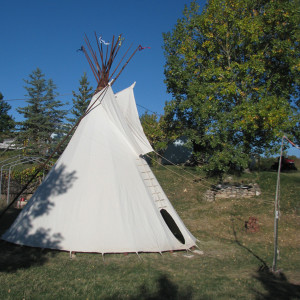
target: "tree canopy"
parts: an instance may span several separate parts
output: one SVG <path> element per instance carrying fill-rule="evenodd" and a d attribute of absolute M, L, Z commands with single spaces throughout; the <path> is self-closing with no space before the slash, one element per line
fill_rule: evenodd
<path fill-rule="evenodd" d="M 264 153 L 275 150 L 283 134 L 286 134 L 293 138 L 293 133 L 299 124 L 299 103 L 297 104 L 299 93 L 299 12 L 296 1 L 282 0 L 210 0 L 201 13 L 195 0 L 185 9 L 182 18 L 178 20 L 173 30 L 163 35 L 166 61 L 165 74 L 167 89 L 173 96 L 173 100 L 166 104 L 165 110 L 171 125 L 176 123 L 194 146 L 194 153 L 198 159 L 207 162 L 205 169 L 210 172 L 224 172 L 231 168 L 246 167 L 250 156 L 255 153 Z"/>
<path fill-rule="evenodd" d="M 149 142 L 152 147 L 159 155 L 163 155 L 164 151 L 166 150 L 169 143 L 174 141 L 178 137 L 175 132 L 169 129 L 167 124 L 163 116 L 159 116 L 155 113 L 149 114 L 147 110 L 140 118 L 141 123 L 145 134 Z M 162 159 L 155 154 L 157 160 L 160 161 Z"/>
<path fill-rule="evenodd" d="M 93 95 L 93 87 L 91 87 L 89 82 L 87 78 L 87 75 L 84 71 L 84 73 L 79 81 L 80 87 L 79 85 L 78 92 L 72 91 L 73 97 L 74 97 L 72 100 L 73 104 L 73 108 L 71 111 L 73 117 L 68 119 L 69 122 L 73 125 L 77 122 L 80 117 L 84 114 Z"/>
<path fill-rule="evenodd" d="M 28 153 L 32 154 L 45 155 L 53 145 L 52 144 L 54 135 L 61 131 L 65 113 L 66 112 L 60 108 L 64 105 L 58 100 L 56 100 L 57 93 L 56 92 L 56 87 L 52 79 L 46 80 L 45 76 L 39 68 L 38 68 L 29 75 L 29 79 L 24 80 L 26 84 L 25 89 L 27 90 L 28 104 L 27 106 L 18 108 L 17 111 L 24 116 L 24 121 L 20 122 L 20 131 L 19 138 L 22 143 L 26 146 Z"/>
<path fill-rule="evenodd" d="M 8 103 L 3 100 L 3 96 L 1 92 L 0 93 L 0 140 L 1 140 L 6 137 L 11 137 L 11 131 L 14 129 L 15 125 L 14 119 L 8 113 L 11 108 L 11 107 Z"/>

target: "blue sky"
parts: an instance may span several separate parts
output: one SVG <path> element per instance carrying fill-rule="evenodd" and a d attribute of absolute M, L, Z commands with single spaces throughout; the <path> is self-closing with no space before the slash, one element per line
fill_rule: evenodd
<path fill-rule="evenodd" d="M 52 78 L 57 87 L 57 92 L 61 95 L 57 98 L 64 103 L 67 110 L 72 107 L 72 90 L 77 91 L 80 79 L 84 72 L 87 72 L 90 83 L 95 89 L 96 83 L 83 53 L 75 51 L 84 43 L 84 33 L 94 42 L 94 31 L 105 40 L 111 40 L 112 36 L 122 34 L 125 39 L 124 44 L 124 50 L 133 43 L 133 50 L 139 45 L 152 47 L 143 51 L 138 52 L 126 68 L 113 87 L 114 91 L 117 92 L 127 87 L 136 81 L 135 92 L 137 104 L 145 107 L 152 111 L 162 114 L 165 101 L 170 100 L 171 96 L 167 94 L 163 73 L 165 61 L 162 47 L 163 43 L 162 33 L 173 29 L 177 19 L 181 18 L 184 6 L 190 4 L 191 0 L 129 0 L 125 1 L 117 0 L 105 1 L 87 0 L 83 1 L 73 0 L 0 0 L 0 71 L 0 92 L 12 107 L 11 113 L 17 121 L 22 117 L 17 113 L 16 108 L 26 106 L 26 100 L 11 100 L 13 99 L 25 99 L 24 81 L 32 71 L 39 67 L 48 79 Z M 298 149 L 293 148 L 288 154 L 300 156 Z M 206 2 L 205 0 L 197 0 L 202 9 Z M 139 114 L 146 112 L 139 106 Z"/>
<path fill-rule="evenodd" d="M 165 61 L 162 48 L 163 44 L 162 33 L 172 30 L 178 18 L 182 17 L 184 6 L 190 4 L 190 0 L 154 0 L 146 1 L 140 0 L 86 1 L 70 0 L 12 0 L 8 1 L 0 0 L 0 9 L 1 13 L 0 22 L 1 41 L 0 54 L 0 91 L 12 107 L 11 113 L 17 121 L 21 118 L 16 111 L 16 107 L 26 106 L 25 100 L 9 101 L 13 99 L 21 99 L 25 97 L 24 81 L 32 71 L 39 67 L 47 78 L 51 78 L 57 86 L 60 95 L 58 99 L 64 103 L 69 102 L 68 110 L 72 105 L 72 90 L 77 90 L 79 86 L 79 81 L 84 72 L 87 72 L 90 83 L 95 89 L 96 83 L 83 53 L 75 51 L 84 43 L 84 33 L 94 42 L 94 31 L 105 40 L 111 40 L 112 36 L 122 34 L 125 39 L 123 49 L 125 50 L 133 43 L 133 50 L 140 44 L 151 48 L 137 53 L 113 86 L 115 92 L 124 89 L 136 81 L 135 92 L 137 103 L 157 113 L 163 113 L 164 103 L 171 98 L 166 92 L 163 73 Z M 205 2 L 201 0 L 199 4 L 203 7 Z M 143 113 L 141 107 L 138 112 Z"/>

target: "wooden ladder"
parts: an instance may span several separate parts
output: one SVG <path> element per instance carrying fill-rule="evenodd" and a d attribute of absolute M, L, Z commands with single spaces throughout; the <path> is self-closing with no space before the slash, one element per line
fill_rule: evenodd
<path fill-rule="evenodd" d="M 142 177 L 144 181 L 152 196 L 152 198 L 157 206 L 159 210 L 165 208 L 166 208 L 165 196 L 164 195 L 161 191 L 161 187 L 159 185 L 157 180 L 151 170 L 148 164 L 145 160 L 144 158 L 140 157 L 137 160 L 137 164 L 142 175 Z"/>

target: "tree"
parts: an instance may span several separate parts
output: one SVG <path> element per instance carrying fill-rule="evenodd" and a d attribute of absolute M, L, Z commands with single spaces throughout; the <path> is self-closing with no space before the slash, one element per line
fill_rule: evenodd
<path fill-rule="evenodd" d="M 57 95 L 56 91 L 56 86 L 51 78 L 47 83 L 47 89 L 45 97 L 45 102 L 44 104 L 45 108 L 45 112 L 46 124 L 47 132 L 50 133 L 50 138 L 48 137 L 48 142 L 51 146 L 47 150 L 53 150 L 56 148 L 57 144 L 61 139 L 65 132 L 65 128 L 64 119 L 66 112 L 66 110 L 60 109 L 65 105 L 60 101 L 55 99 Z M 57 152 L 60 153 L 63 149 Z"/>
<path fill-rule="evenodd" d="M 159 119 L 157 114 L 155 113 L 150 114 L 146 111 L 140 118 L 141 123 L 145 134 L 149 142 L 152 147 L 159 155 L 163 155 L 164 151 L 166 150 L 169 143 L 174 141 L 178 136 L 172 132 L 166 127 L 166 123 L 162 115 Z M 156 160 L 161 161 L 160 157 L 156 155 Z"/>
<path fill-rule="evenodd" d="M 203 12 L 199 14 L 199 7 L 194 0 L 189 8 L 185 8 L 183 18 L 179 20 L 173 30 L 163 35 L 166 61 L 165 75 L 168 92 L 172 93 L 173 100 L 167 103 L 165 110 L 169 120 L 180 124 L 181 130 L 189 139 L 194 149 L 194 153 L 198 160 L 207 162 L 205 168 L 208 172 L 222 174 L 230 169 L 243 168 L 247 166 L 250 155 L 270 151 L 275 151 L 283 134 L 293 134 L 293 129 L 299 122 L 299 107 L 295 102 L 299 89 L 299 32 L 298 25 L 299 17 L 295 1 L 283 0 L 210 0 Z"/>
<path fill-rule="evenodd" d="M 0 140 L 1 140 L 6 137 L 11 135 L 11 131 L 14 129 L 15 125 L 15 123 L 12 117 L 12 116 L 9 115 L 8 112 L 11 108 L 11 107 L 8 103 L 3 100 L 3 96 L 1 92 L 0 93 Z"/>
<path fill-rule="evenodd" d="M 28 153 L 32 154 L 41 155 L 47 154 L 52 146 L 53 138 L 54 135 L 61 130 L 65 113 L 65 111 L 58 109 L 63 105 L 59 100 L 55 100 L 57 93 L 55 92 L 56 87 L 51 79 L 47 80 L 46 81 L 45 76 L 39 68 L 38 68 L 29 75 L 29 80 L 24 80 L 26 84 L 25 89 L 27 90 L 28 104 L 26 107 L 18 108 L 17 111 L 24 116 L 24 121 L 20 122 L 20 135 L 19 139 L 27 148 Z"/>
<path fill-rule="evenodd" d="M 294 142 L 300 146 L 300 122 L 298 121 L 292 132 L 293 137 L 295 138 Z M 298 110 L 300 110 L 300 98 L 298 95 L 298 100 L 294 101 L 296 102 L 296 106 L 298 107 Z M 300 80 L 300 77 L 297 79 Z"/>
<path fill-rule="evenodd" d="M 84 114 L 93 95 L 93 88 L 88 85 L 90 84 L 88 81 L 85 71 L 79 82 L 80 86 L 79 87 L 79 92 L 75 94 L 75 91 L 72 92 L 74 98 L 72 99 L 73 103 L 73 108 L 71 112 L 74 117 L 73 118 L 69 118 L 68 121 L 73 125 L 77 122 L 80 117 Z"/>

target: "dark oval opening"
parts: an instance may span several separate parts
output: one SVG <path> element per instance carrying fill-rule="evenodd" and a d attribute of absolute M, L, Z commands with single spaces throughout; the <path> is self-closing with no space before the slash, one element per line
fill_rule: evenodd
<path fill-rule="evenodd" d="M 185 244 L 185 240 L 180 230 L 172 217 L 165 209 L 161 209 L 160 212 L 165 222 L 170 230 L 180 243 Z"/>

